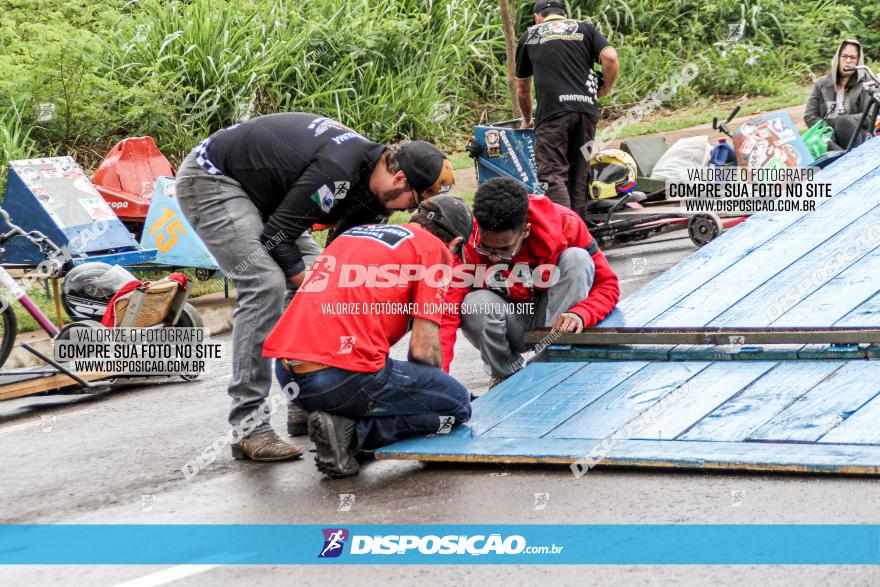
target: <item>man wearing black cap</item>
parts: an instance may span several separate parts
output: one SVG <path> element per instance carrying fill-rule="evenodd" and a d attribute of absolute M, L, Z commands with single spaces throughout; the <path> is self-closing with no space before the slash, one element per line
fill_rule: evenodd
<path fill-rule="evenodd" d="M 588 159 L 598 119 L 598 100 L 612 91 L 619 67 L 616 51 L 592 24 L 567 18 L 562 0 L 538 0 L 534 6 L 535 24 L 522 35 L 516 53 L 516 82 L 518 103 L 523 114 L 522 128 L 535 127 L 537 141 L 535 157 L 539 180 L 547 185 L 545 191 L 552 201 L 577 211 L 583 218 L 588 191 Z M 537 118 L 532 118 L 531 80 L 534 76 L 537 101 Z M 602 73 L 594 71 L 593 64 L 601 63 Z"/>
<path fill-rule="evenodd" d="M 439 148 L 420 141 L 398 148 L 374 143 L 332 119 L 305 113 L 284 113 L 258 117 L 216 133 L 196 147 L 180 166 L 177 178 L 177 195 L 183 212 L 225 274 L 235 282 L 238 297 L 233 330 L 233 373 L 228 390 L 233 402 L 228 422 L 238 428 L 249 415 L 262 413 L 271 383 L 271 362 L 261 356 L 263 341 L 282 313 L 286 283 L 297 288 L 303 281 L 307 262 L 321 252 L 308 233 L 313 224 L 335 225 L 337 233 L 356 225 L 381 221 L 395 210 L 415 209 L 423 199 L 450 188 L 454 180 L 451 166 Z M 233 456 L 260 461 L 288 460 L 302 456 L 299 450 L 277 438 L 268 421 L 260 421 L 254 430 L 244 430 L 245 438 L 233 445 Z"/>
<path fill-rule="evenodd" d="M 439 326 L 444 310 L 445 291 L 452 277 L 452 254 L 471 234 L 474 219 L 463 200 L 450 196 L 436 196 L 422 203 L 408 225 L 365 225 L 343 232 L 316 258 L 301 288 L 264 344 L 264 356 L 277 358 L 276 372 L 283 387 L 293 380 L 299 387 L 296 403 L 309 412 L 309 433 L 317 448 L 317 467 L 328 476 L 341 477 L 357 474 L 359 467 L 353 453 L 357 449 L 375 449 L 408 437 L 444 432 L 471 417 L 469 395 L 465 387 L 442 370 Z M 408 362 L 389 359 L 389 349 L 405 335 L 411 323 Z"/>

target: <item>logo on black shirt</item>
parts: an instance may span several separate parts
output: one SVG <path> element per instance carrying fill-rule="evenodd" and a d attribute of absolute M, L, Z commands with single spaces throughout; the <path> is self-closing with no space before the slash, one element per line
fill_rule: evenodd
<path fill-rule="evenodd" d="M 576 20 L 551 20 L 529 28 L 527 37 L 525 41 L 526 44 L 542 44 L 546 42 L 555 40 L 574 41 L 583 41 L 584 37 L 583 33 L 578 32 L 579 24 Z"/>
<path fill-rule="evenodd" d="M 345 231 L 342 236 L 361 238 L 369 238 L 380 242 L 392 249 L 397 247 L 400 243 L 413 236 L 412 232 L 406 228 L 401 226 L 387 225 L 362 225 Z"/>
<path fill-rule="evenodd" d="M 334 200 L 340 200 L 345 198 L 350 187 L 350 182 L 346 181 L 334 181 L 334 187 L 335 187 L 333 196 Z"/>
<path fill-rule="evenodd" d="M 313 131 L 315 136 L 319 136 L 331 128 L 342 131 L 350 131 L 351 129 L 331 119 L 324 117 L 318 117 L 309 124 L 307 128 Z"/>

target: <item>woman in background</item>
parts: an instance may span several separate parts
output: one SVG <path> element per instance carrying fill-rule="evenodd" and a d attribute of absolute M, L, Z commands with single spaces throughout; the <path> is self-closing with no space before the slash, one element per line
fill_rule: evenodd
<path fill-rule="evenodd" d="M 816 80 L 805 110 L 804 119 L 808 127 L 812 127 L 819 119 L 824 119 L 834 130 L 833 143 L 839 148 L 846 148 L 853 133 L 860 133 L 854 144 L 858 144 L 867 138 L 870 121 L 866 121 L 865 126 L 861 131 L 857 128 L 863 111 L 870 98 L 862 84 L 863 72 L 854 68 L 864 64 L 864 54 L 860 43 L 853 39 L 847 39 L 841 43 L 833 58 L 830 72 Z"/>

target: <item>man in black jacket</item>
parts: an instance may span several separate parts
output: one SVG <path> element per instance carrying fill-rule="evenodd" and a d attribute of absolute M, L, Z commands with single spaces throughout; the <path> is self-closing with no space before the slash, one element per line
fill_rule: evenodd
<path fill-rule="evenodd" d="M 177 178 L 177 196 L 184 214 L 225 273 L 235 282 L 238 298 L 233 330 L 233 373 L 228 390 L 233 402 L 228 422 L 235 428 L 254 421 L 253 415 L 262 413 L 271 383 L 271 361 L 262 357 L 262 344 L 282 313 L 286 282 L 298 287 L 303 281 L 308 255 L 318 251 L 309 231 L 314 224 L 334 225 L 338 234 L 355 225 L 380 222 L 396 210 L 415 209 L 423 199 L 447 190 L 454 182 L 451 165 L 442 152 L 432 145 L 418 141 L 396 148 L 374 143 L 336 121 L 308 113 L 285 113 L 262 116 L 218 132 L 198 145 L 182 163 Z M 298 458 L 301 451 L 279 439 L 266 418 L 258 418 L 255 429 L 238 431 L 244 438 L 235 444 L 233 454 L 258 461 L 277 461 Z"/>

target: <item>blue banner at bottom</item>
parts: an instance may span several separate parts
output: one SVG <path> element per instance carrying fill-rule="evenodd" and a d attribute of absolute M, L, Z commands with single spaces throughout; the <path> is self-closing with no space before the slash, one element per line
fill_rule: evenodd
<path fill-rule="evenodd" d="M 880 525 L 355 525 L 337 525 L 0 525 L 0 564 L 89 564 L 128 565 L 232 564 L 237 565 L 348 564 L 789 564 L 880 564 Z"/>

